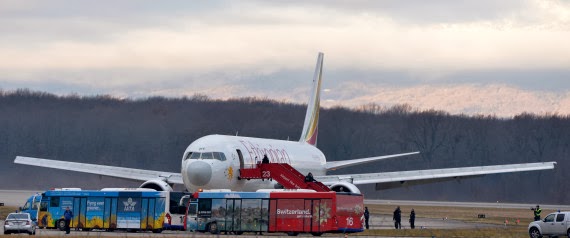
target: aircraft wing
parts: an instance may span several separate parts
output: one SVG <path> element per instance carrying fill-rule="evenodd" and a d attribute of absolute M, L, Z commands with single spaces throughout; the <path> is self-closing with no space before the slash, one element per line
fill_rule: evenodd
<path fill-rule="evenodd" d="M 542 162 L 540 163 L 510 164 L 506 165 L 481 166 L 457 168 L 435 169 L 410 171 L 390 172 L 359 174 L 337 175 L 315 176 L 315 179 L 327 185 L 331 185 L 340 182 L 348 182 L 356 185 L 363 184 L 376 184 L 376 190 L 388 189 L 405 186 L 461 179 L 464 178 L 481 176 L 491 174 L 530 171 L 554 169 L 556 162 Z"/>
<path fill-rule="evenodd" d="M 389 155 L 373 157 L 357 159 L 346 160 L 340 161 L 335 161 L 327 162 L 324 167 L 328 170 L 335 170 L 335 169 L 347 167 L 361 164 L 375 161 L 380 160 L 398 157 L 416 154 L 418 154 L 421 152 L 409 152 L 411 153 L 406 153 Z"/>
<path fill-rule="evenodd" d="M 140 181 L 145 181 L 153 179 L 162 178 L 168 183 L 175 184 L 183 184 L 182 178 L 180 173 L 166 172 L 147 170 L 101 165 L 74 162 L 53 160 L 28 157 L 17 156 L 13 163 L 50 168 L 87 173 L 107 176 Z"/>

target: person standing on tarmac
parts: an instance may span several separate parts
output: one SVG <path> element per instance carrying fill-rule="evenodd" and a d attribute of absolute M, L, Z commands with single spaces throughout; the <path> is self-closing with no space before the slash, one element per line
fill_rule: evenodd
<path fill-rule="evenodd" d="M 65 234 L 70 234 L 70 224 L 71 220 L 74 216 L 72 210 L 71 212 L 70 207 L 67 207 L 64 213 L 65 225 Z"/>
<path fill-rule="evenodd" d="M 393 220 L 395 223 L 395 229 L 401 229 L 401 211 L 399 205 L 393 213 Z"/>
<path fill-rule="evenodd" d="M 369 229 L 369 212 L 367 207 L 365 207 L 364 216 L 365 221 L 365 225 L 366 229 Z"/>
<path fill-rule="evenodd" d="M 410 227 L 411 229 L 415 229 L 415 213 L 414 209 L 412 209 L 410 215 L 409 221 L 410 223 Z"/>
<path fill-rule="evenodd" d="M 530 209 L 534 211 L 534 221 L 538 221 L 541 220 L 541 213 L 542 211 L 539 206 L 540 205 L 536 205 L 536 208 L 532 208 Z"/>

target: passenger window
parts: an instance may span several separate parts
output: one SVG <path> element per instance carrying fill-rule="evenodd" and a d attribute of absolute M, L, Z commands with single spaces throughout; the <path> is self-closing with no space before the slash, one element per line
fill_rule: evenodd
<path fill-rule="evenodd" d="M 192 152 L 191 155 L 190 159 L 199 159 L 200 157 L 200 153 L 196 152 Z"/>
<path fill-rule="evenodd" d="M 554 220 L 554 218 L 555 214 L 551 214 L 547 216 L 544 220 L 544 222 L 553 222 Z"/>
<path fill-rule="evenodd" d="M 556 218 L 556 222 L 560 222 L 564 221 L 565 214 L 564 214 L 560 213 L 562 214 L 558 214 Z"/>
<path fill-rule="evenodd" d="M 210 152 L 206 152 L 208 153 L 202 153 L 201 159 L 207 160 L 208 159 L 214 159 L 213 154 Z"/>

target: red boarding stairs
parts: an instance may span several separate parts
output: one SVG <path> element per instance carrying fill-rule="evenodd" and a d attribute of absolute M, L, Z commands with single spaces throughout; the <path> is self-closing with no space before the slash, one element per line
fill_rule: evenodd
<path fill-rule="evenodd" d="M 315 180 L 311 181 L 306 181 L 305 176 L 288 164 L 284 163 L 258 163 L 252 168 L 248 168 L 240 169 L 240 179 L 272 179 L 282 185 L 287 189 L 310 189 L 314 190 L 318 192 L 326 192 L 331 191 L 327 186 L 322 183 Z"/>

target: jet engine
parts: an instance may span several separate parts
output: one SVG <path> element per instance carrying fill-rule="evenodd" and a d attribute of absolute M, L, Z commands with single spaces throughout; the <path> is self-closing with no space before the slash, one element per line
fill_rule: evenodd
<path fill-rule="evenodd" d="M 157 191 L 169 191 L 167 192 L 173 191 L 173 188 L 168 183 L 161 179 L 152 179 L 154 180 L 149 180 L 145 182 L 141 185 L 138 187 L 142 188 L 146 188 L 153 189 Z"/>
<path fill-rule="evenodd" d="M 328 187 L 332 190 L 336 192 L 349 192 L 358 194 L 362 193 L 360 191 L 354 184 L 346 182 L 338 182 Z"/>

